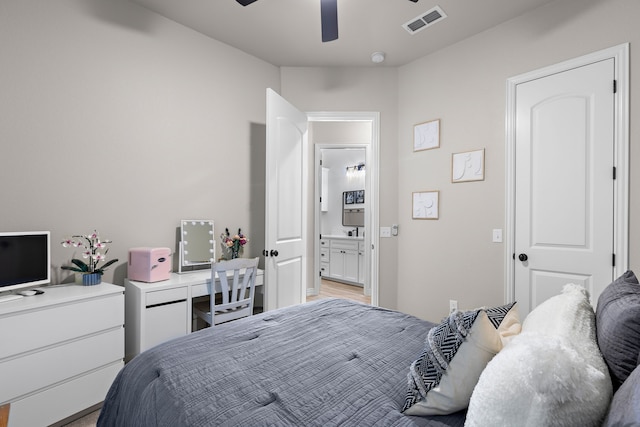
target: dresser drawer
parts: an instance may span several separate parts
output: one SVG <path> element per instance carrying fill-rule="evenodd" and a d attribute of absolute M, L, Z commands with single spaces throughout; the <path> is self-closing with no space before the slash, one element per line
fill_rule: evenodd
<path fill-rule="evenodd" d="M 121 292 L 84 301 L 80 304 L 76 303 L 69 303 L 47 306 L 22 312 L 13 316 L 0 318 L 0 360 L 39 348 L 44 347 L 122 325 L 124 321 L 124 296 Z"/>
<path fill-rule="evenodd" d="M 358 243 L 360 242 L 353 240 L 340 240 L 336 239 L 331 241 L 331 249 L 339 249 L 352 250 L 357 251 L 358 249 Z"/>
<path fill-rule="evenodd" d="M 146 294 L 146 305 L 147 307 L 155 305 L 162 304 L 184 300 L 188 298 L 188 287 L 180 287 L 171 289 L 148 292 Z"/>
<path fill-rule="evenodd" d="M 0 402 L 9 401 L 24 395 L 66 380 L 94 369 L 99 366 L 107 365 L 122 359 L 124 352 L 124 329 L 121 325 L 116 329 L 54 346 L 0 362 L 0 377 L 3 383 L 11 386 L 0 388 Z"/>
<path fill-rule="evenodd" d="M 123 366 L 123 362 L 119 361 L 103 367 L 89 373 L 64 382 L 35 394 L 31 394 L 24 398 L 11 402 L 10 416 L 8 427 L 41 426 L 49 425 L 86 409 L 103 401 L 113 381 Z"/>
<path fill-rule="evenodd" d="M 322 262 L 320 268 L 321 276 L 324 277 L 329 277 L 330 275 L 330 263 L 328 262 Z"/>

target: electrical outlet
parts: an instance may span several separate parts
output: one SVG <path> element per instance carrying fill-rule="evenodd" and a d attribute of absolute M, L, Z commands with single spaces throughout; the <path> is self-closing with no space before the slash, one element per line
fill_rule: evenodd
<path fill-rule="evenodd" d="M 380 227 L 380 237 L 385 238 L 391 237 L 391 227 Z"/>
<path fill-rule="evenodd" d="M 450 300 L 449 303 L 449 313 L 453 313 L 453 312 L 458 310 L 458 301 L 456 300 Z"/>

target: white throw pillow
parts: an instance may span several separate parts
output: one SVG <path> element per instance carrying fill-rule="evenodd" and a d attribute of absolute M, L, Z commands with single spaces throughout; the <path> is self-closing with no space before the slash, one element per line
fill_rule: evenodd
<path fill-rule="evenodd" d="M 608 370 L 595 340 L 595 315 L 589 301 L 587 292 L 582 287 L 571 284 L 566 286 L 561 294 L 551 298 L 534 309 L 523 322 L 522 333 L 517 336 L 490 362 L 482 373 L 470 399 L 465 426 L 469 427 L 482 426 L 600 426 L 613 392 Z"/>
<path fill-rule="evenodd" d="M 406 415 L 440 415 L 453 413 L 467 407 L 474 387 L 481 373 L 487 364 L 502 348 L 505 342 L 520 332 L 521 327 L 518 317 L 516 302 L 505 306 L 493 308 L 454 313 L 430 331 L 423 353 L 411 366 L 408 376 L 409 389 L 403 410 Z"/>

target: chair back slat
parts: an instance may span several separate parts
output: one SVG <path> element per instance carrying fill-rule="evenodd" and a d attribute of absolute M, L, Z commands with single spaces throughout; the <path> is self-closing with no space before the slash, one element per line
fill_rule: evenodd
<path fill-rule="evenodd" d="M 218 279 L 221 285 L 222 299 L 222 304 L 216 304 L 214 294 L 210 299 L 210 312 L 211 320 L 210 324 L 214 325 L 247 316 L 252 315 L 255 290 L 255 282 L 259 258 L 248 259 L 238 258 L 231 260 L 218 262 L 212 265 L 212 285 Z"/>

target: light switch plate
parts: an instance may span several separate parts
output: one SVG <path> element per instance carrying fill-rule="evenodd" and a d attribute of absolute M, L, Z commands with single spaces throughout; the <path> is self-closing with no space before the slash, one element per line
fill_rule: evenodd
<path fill-rule="evenodd" d="M 380 237 L 385 237 L 387 238 L 391 237 L 391 227 L 380 227 Z"/>
<path fill-rule="evenodd" d="M 502 229 L 493 229 L 492 236 L 492 242 L 500 243 L 503 241 L 502 234 Z"/>

